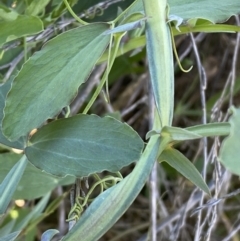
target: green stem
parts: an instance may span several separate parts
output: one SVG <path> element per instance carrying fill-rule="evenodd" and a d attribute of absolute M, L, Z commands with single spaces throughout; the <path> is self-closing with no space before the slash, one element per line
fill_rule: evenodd
<path fill-rule="evenodd" d="M 83 25 L 87 25 L 88 23 L 79 18 L 74 12 L 69 4 L 67 0 L 64 0 L 64 2 L 68 10 L 73 17 L 77 21 L 81 24 Z"/>
<path fill-rule="evenodd" d="M 148 60 L 149 64 L 149 68 L 154 97 L 158 113 L 161 120 L 161 126 L 171 126 L 172 122 L 173 115 L 174 101 L 174 74 L 173 57 L 171 41 L 171 36 L 168 24 L 166 23 L 167 5 L 167 0 L 143 0 L 145 12 L 147 18 L 146 27 L 146 43 Z"/>

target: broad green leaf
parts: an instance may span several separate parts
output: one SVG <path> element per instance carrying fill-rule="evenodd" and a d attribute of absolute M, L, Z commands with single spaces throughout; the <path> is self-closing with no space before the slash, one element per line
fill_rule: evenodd
<path fill-rule="evenodd" d="M 0 201 L 0 214 L 6 213 L 5 212 L 12 198 L 13 194 L 16 189 L 19 182 L 22 176 L 27 164 L 27 161 L 26 156 L 22 156 L 22 157 L 12 168 L 5 177 L 3 181 L 1 182 L 0 187 L 0 194 L 1 192 Z"/>
<path fill-rule="evenodd" d="M 50 1 L 51 0 L 40 0 L 42 1 L 37 0 L 33 0 L 27 8 L 26 10 L 26 14 L 34 16 L 36 16 L 41 13 Z"/>
<path fill-rule="evenodd" d="M 41 197 L 45 195 L 50 191 L 51 191 L 60 185 L 66 185 L 74 183 L 75 178 L 69 176 L 64 178 L 58 178 L 55 176 L 50 175 L 36 168 L 32 164 L 28 163 L 19 183 L 13 196 L 12 199 L 25 199 L 30 200 Z M 7 174 L 17 162 L 20 155 L 10 153 L 0 154 L 0 167 L 1 165 L 0 174 L 0 183 Z"/>
<path fill-rule="evenodd" d="M 3 21 L 11 21 L 16 20 L 16 19 L 19 15 L 18 13 L 2 5 L 0 5 L 0 19 L 1 23 Z"/>
<path fill-rule="evenodd" d="M 240 0 L 233 0 L 229 1 L 223 0 L 167 0 L 170 7 L 170 15 L 174 15 L 179 17 L 186 21 L 191 20 L 201 19 L 205 19 L 212 22 L 212 23 L 223 22 L 230 18 L 231 16 L 236 15 L 240 13 Z M 134 13 L 139 12 L 143 12 L 143 5 L 142 0 L 137 0 L 122 14 L 128 16 Z"/>
<path fill-rule="evenodd" d="M 84 237 L 84 241 L 88 241 L 99 240 L 102 235 L 118 220 L 129 207 L 141 190 L 146 182 L 154 164 L 158 154 L 159 150 L 163 150 L 165 147 L 165 142 L 162 140 L 160 143 L 160 138 L 156 136 L 152 136 L 150 140 L 145 149 L 140 159 L 132 172 L 118 184 L 99 195 L 86 210 L 83 214 L 80 219 L 64 238 L 63 236 L 62 241 L 78 241 L 80 237 Z M 92 227 L 94 227 L 94 232 L 92 228 Z"/>
<path fill-rule="evenodd" d="M 189 131 L 194 134 L 199 135 L 203 137 L 207 137 L 222 136 L 229 135 L 230 131 L 230 124 L 226 122 L 218 123 L 219 122 L 215 123 L 210 123 L 202 125 L 193 126 L 191 127 L 185 128 L 185 130 Z"/>
<path fill-rule="evenodd" d="M 3 116 L 3 111 L 5 103 L 6 96 L 11 87 L 12 80 L 11 82 L 11 80 L 0 86 L 0 123 L 2 122 Z M 2 130 L 1 123 L 0 126 L 0 143 L 5 145 L 11 147 L 18 149 L 24 149 L 25 142 L 24 138 L 20 138 L 20 139 L 14 142 L 11 142 L 3 135 Z"/>
<path fill-rule="evenodd" d="M 0 241 L 14 241 L 20 233 L 22 231 L 18 231 L 14 232 L 3 237 L 0 237 Z"/>
<path fill-rule="evenodd" d="M 21 37 L 35 34 L 42 31 L 43 29 L 43 24 L 41 20 L 39 18 L 32 16 L 19 15 L 16 19 L 12 19 L 11 21 L 1 21 L 0 26 L 0 47 L 5 43 Z"/>
<path fill-rule="evenodd" d="M 184 19 L 184 20 L 195 19 L 205 19 L 210 21 L 214 23 L 221 22 L 225 21 L 233 15 L 240 13 L 240 1 L 238 0 L 233 0 L 229 1 L 223 0 L 169 0 L 168 3 L 170 6 L 170 14 L 178 16 Z"/>
<path fill-rule="evenodd" d="M 5 116 L 3 120 L 3 133 L 11 140 L 15 140 L 21 136 L 25 135 L 33 129 L 38 127 L 43 124 L 45 120 L 53 117 L 60 112 L 62 108 L 68 105 L 75 96 L 80 85 L 85 82 L 97 61 L 109 43 L 110 35 L 102 35 L 102 33 L 108 29 L 109 24 L 99 23 L 80 27 L 61 34 L 47 43 L 41 51 L 35 53 L 25 64 L 14 81 L 11 89 L 7 97 L 5 109 Z M 18 104 L 21 99 L 21 105 Z"/>
<path fill-rule="evenodd" d="M 164 150 L 161 154 L 158 159 L 159 162 L 165 161 L 166 162 L 184 176 L 197 186 L 199 188 L 208 194 L 211 195 L 209 190 L 208 187 L 200 174 L 194 165 L 180 152 L 174 149 L 170 148 Z"/>
<path fill-rule="evenodd" d="M 240 149 L 240 109 L 238 109 L 233 107 L 231 108 L 232 114 L 230 118 L 229 122 L 231 126 L 230 131 L 230 135 L 224 140 L 222 145 L 220 149 L 220 153 L 219 158 L 220 162 L 226 167 L 226 169 L 233 173 L 237 175 L 240 175 L 240 167 L 239 163 Z"/>
<path fill-rule="evenodd" d="M 41 239 L 41 241 L 51 241 L 51 240 L 55 235 L 59 233 L 59 231 L 55 229 L 50 229 L 46 231 L 42 234 Z"/>
<path fill-rule="evenodd" d="M 129 126 L 109 117 L 101 118 L 97 116 L 80 114 L 72 117 L 55 121 L 41 128 L 30 140 L 29 145 L 25 150 L 28 160 L 37 167 L 42 170 L 57 176 L 66 176 L 67 174 L 79 177 L 89 176 L 88 175 L 106 170 L 113 172 L 119 171 L 123 167 L 139 159 L 143 146 L 143 142 L 136 132 Z"/>

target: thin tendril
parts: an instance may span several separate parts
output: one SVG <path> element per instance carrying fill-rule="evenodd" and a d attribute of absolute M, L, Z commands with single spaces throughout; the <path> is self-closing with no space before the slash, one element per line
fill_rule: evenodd
<path fill-rule="evenodd" d="M 170 24 L 168 24 L 170 29 L 170 32 L 172 43 L 174 54 L 180 69 L 182 69 L 180 70 L 186 73 L 190 72 L 192 70 L 193 66 L 192 66 L 187 70 L 185 70 L 182 66 L 180 61 L 178 55 L 176 48 L 176 47 L 173 34 Z"/>
<path fill-rule="evenodd" d="M 80 23 L 83 25 L 87 25 L 88 23 L 79 18 L 73 11 L 71 7 L 67 1 L 68 0 L 64 0 L 64 2 L 67 8 L 70 13 L 74 18 L 75 19 Z"/>

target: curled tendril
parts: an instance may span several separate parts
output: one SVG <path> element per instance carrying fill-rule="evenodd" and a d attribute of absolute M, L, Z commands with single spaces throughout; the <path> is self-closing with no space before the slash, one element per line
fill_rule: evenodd
<path fill-rule="evenodd" d="M 187 70 L 185 70 L 182 66 L 179 58 L 178 55 L 176 48 L 176 47 L 173 34 L 170 23 L 168 23 L 170 29 L 170 33 L 173 47 L 174 54 L 175 56 L 180 69 L 184 72 L 187 73 L 194 67 L 192 66 Z"/>
<path fill-rule="evenodd" d="M 94 190 L 99 186 L 100 188 L 100 193 L 101 193 L 105 190 L 115 185 L 117 185 L 115 184 L 123 179 L 122 174 L 118 172 L 116 173 L 117 177 L 116 177 L 109 175 L 107 176 L 102 179 L 96 174 L 93 175 L 96 180 L 96 181 L 89 191 L 86 196 L 83 197 L 79 196 L 75 198 L 75 202 L 69 213 L 68 218 L 66 221 L 69 222 L 73 220 L 78 220 L 83 212 L 85 207 L 87 207 L 88 203 L 92 202 L 95 199 L 90 199 L 90 197 Z"/>
<path fill-rule="evenodd" d="M 89 19 L 92 19 L 96 16 L 102 16 L 104 12 L 104 9 L 99 6 L 97 6 L 92 10 L 94 11 L 88 10 L 84 10 L 85 17 Z"/>

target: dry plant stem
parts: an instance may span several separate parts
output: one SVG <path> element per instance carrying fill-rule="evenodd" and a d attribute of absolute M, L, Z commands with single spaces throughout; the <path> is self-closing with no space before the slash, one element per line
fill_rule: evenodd
<path fill-rule="evenodd" d="M 169 216 L 161 220 L 162 221 L 158 223 L 157 227 L 157 231 L 158 233 L 162 231 L 162 230 L 173 222 L 177 220 L 181 217 L 183 210 L 185 210 L 187 214 L 190 210 L 199 203 L 199 199 L 201 198 L 203 192 L 195 191 L 192 195 L 191 197 L 186 204 L 183 204 L 179 209 Z M 148 234 L 145 234 L 136 241 L 146 241 L 147 235 Z M 212 182 L 209 186 L 210 191 L 212 191 L 215 187 L 215 186 Z M 206 194 L 203 195 L 207 196 Z"/>
<path fill-rule="evenodd" d="M 4 77 L 3 82 L 6 82 L 9 78 L 19 62 L 24 58 L 25 52 L 26 51 L 24 51 L 20 53 L 10 64 L 11 67 L 10 67 Z"/>
<path fill-rule="evenodd" d="M 227 237 L 222 240 L 223 241 L 227 241 L 231 240 L 234 235 L 238 233 L 236 232 L 239 232 L 240 228 L 240 223 L 236 228 L 231 231 L 231 232 Z"/>
<path fill-rule="evenodd" d="M 102 100 L 103 104 L 105 108 L 108 113 L 112 113 L 114 112 L 114 108 L 112 106 L 109 98 L 107 97 L 109 99 L 107 102 L 106 97 L 107 95 L 105 91 L 102 89 L 101 93 L 99 95 Z"/>
<path fill-rule="evenodd" d="M 207 123 L 206 103 L 205 91 L 207 86 L 207 81 L 205 72 L 203 67 L 201 63 L 200 57 L 198 51 L 193 34 L 191 33 L 190 32 L 190 37 L 193 45 L 193 49 L 195 56 L 197 64 L 199 74 L 200 82 L 201 101 L 202 107 L 202 112 L 203 114 L 202 119 L 202 123 L 205 124 Z M 205 181 L 206 179 L 207 159 L 207 139 L 205 136 L 203 139 L 203 151 L 204 163 L 202 172 L 203 178 Z M 202 212 L 200 211 L 198 215 L 197 223 L 196 227 L 196 231 L 194 239 L 195 241 L 199 241 L 200 240 L 201 230 L 201 220 Z M 204 195 L 202 192 L 202 196 L 200 201 L 200 205 L 201 207 L 204 201 Z"/>
<path fill-rule="evenodd" d="M 63 199 L 60 204 L 58 210 L 59 216 L 58 225 L 58 229 L 61 235 L 64 235 L 65 231 L 66 224 L 65 219 L 66 215 L 66 211 L 65 207 L 66 205 L 64 201 L 64 199 Z M 58 196 L 62 196 L 63 194 L 63 189 L 60 185 L 57 189 L 57 192 Z"/>
<path fill-rule="evenodd" d="M 163 218 L 167 218 L 169 215 L 168 211 L 165 205 L 163 199 L 162 201 L 162 197 L 158 196 L 158 204 L 159 208 L 157 209 L 161 209 L 157 212 L 159 213 L 159 217 Z M 167 226 L 167 230 L 165 231 L 164 229 L 165 233 L 169 232 L 170 233 L 173 228 L 172 224 L 171 223 Z M 159 195 L 159 192 L 158 193 Z"/>
<path fill-rule="evenodd" d="M 74 184 L 70 191 L 70 200 L 71 208 L 74 206 L 75 202 L 76 195 L 75 197 L 76 184 Z M 76 223 L 76 220 L 72 220 L 68 222 L 70 223 L 69 224 L 68 231 L 70 231 Z M 74 216 L 74 213 L 71 215 Z M 72 218 L 71 216 L 70 218 Z"/>
<path fill-rule="evenodd" d="M 110 241 L 117 241 L 121 239 L 122 240 L 123 240 L 122 238 L 128 235 L 137 231 L 138 230 L 147 229 L 145 228 L 149 227 L 150 224 L 147 222 L 148 223 L 143 223 L 139 225 L 129 228 L 128 228 L 124 231 L 120 233 L 120 234 L 109 240 Z"/>
<path fill-rule="evenodd" d="M 148 99 L 146 95 L 144 96 L 140 99 L 137 101 L 132 105 L 128 108 L 124 110 L 121 114 L 122 118 L 129 114 L 131 112 L 135 109 L 140 105 L 146 103 L 147 99 Z"/>
<path fill-rule="evenodd" d="M 146 83 L 148 83 L 147 77 L 147 73 L 146 75 L 145 73 L 141 75 L 137 80 L 138 86 L 134 91 L 128 101 L 126 107 L 128 107 L 134 103 L 134 101 L 135 103 L 137 98 L 143 90 L 144 89 L 146 88 Z"/>
<path fill-rule="evenodd" d="M 232 69 L 231 73 L 232 73 L 231 86 L 230 93 L 229 106 L 230 108 L 233 104 L 233 101 L 234 89 L 236 77 L 236 67 L 238 54 L 239 50 L 240 34 L 240 33 L 237 33 L 237 35 L 235 47 L 234 52 L 232 65 Z M 240 21 L 238 16 L 235 16 L 238 27 L 240 25 Z"/>

